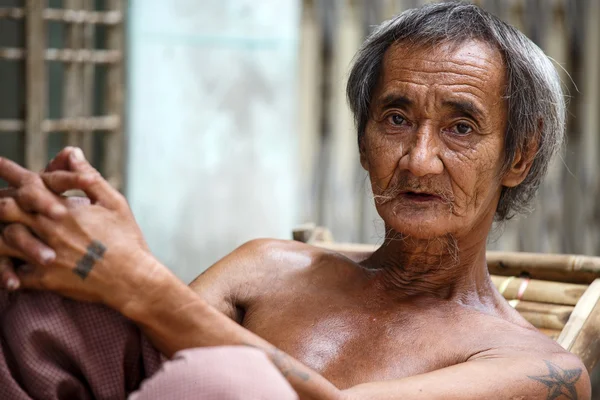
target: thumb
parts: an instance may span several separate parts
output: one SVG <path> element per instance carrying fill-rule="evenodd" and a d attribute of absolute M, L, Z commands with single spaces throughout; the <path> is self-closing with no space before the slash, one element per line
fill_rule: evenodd
<path fill-rule="evenodd" d="M 86 173 L 87 172 L 95 172 L 94 167 L 87 161 L 83 152 L 80 148 L 75 147 L 69 154 L 69 161 L 73 171 L 78 172 Z"/>

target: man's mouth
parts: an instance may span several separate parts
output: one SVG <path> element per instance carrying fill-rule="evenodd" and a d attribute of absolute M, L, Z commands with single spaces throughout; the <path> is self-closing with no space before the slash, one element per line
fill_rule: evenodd
<path fill-rule="evenodd" d="M 421 202 L 440 201 L 441 197 L 437 195 L 431 193 L 419 192 L 406 191 L 401 194 L 405 199 L 416 202 Z"/>

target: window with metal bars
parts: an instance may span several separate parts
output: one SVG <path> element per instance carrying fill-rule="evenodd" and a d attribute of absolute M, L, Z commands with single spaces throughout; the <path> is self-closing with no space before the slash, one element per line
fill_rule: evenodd
<path fill-rule="evenodd" d="M 69 145 L 79 146 L 100 172 L 118 189 L 123 190 L 124 148 L 123 126 L 124 78 L 124 14 L 127 0 L 0 0 L 0 156 L 8 157 L 33 170 L 41 170 L 62 147 Z"/>

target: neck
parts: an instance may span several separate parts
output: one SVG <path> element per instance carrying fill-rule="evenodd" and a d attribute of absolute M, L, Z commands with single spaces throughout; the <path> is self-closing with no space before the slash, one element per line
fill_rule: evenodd
<path fill-rule="evenodd" d="M 382 284 L 386 291 L 397 294 L 402 297 L 423 296 L 453 300 L 463 303 L 479 302 L 490 293 L 491 285 L 486 262 L 486 238 L 460 240 L 450 235 L 432 239 L 418 239 L 388 231 L 384 244 L 363 263 L 365 267 L 373 271 L 377 281 Z"/>

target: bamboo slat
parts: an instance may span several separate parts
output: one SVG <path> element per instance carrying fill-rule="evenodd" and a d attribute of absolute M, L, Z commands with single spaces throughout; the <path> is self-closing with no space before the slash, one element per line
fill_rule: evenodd
<path fill-rule="evenodd" d="M 107 115 L 109 116 L 91 117 L 65 118 L 54 120 L 44 120 L 40 129 L 44 132 L 75 131 L 82 131 L 111 130 L 120 129 L 121 125 L 121 119 L 119 115 Z"/>
<path fill-rule="evenodd" d="M 586 321 L 596 306 L 600 297 L 600 279 L 596 279 L 584 293 L 578 303 L 575 307 L 566 325 L 558 339 L 560 345 L 567 350 L 571 350 Z"/>
<path fill-rule="evenodd" d="M 25 124 L 23 120 L 13 120 L 3 119 L 5 120 L 0 120 L 0 133 L 5 132 L 16 132 L 23 131 L 25 128 Z"/>
<path fill-rule="evenodd" d="M 559 344 L 561 337 L 565 345 L 569 339 L 568 350 L 577 355 L 583 362 L 590 373 L 600 358 L 600 301 L 600 285 L 595 285 L 596 281 L 591 286 L 585 303 L 582 302 L 580 307 L 574 311 L 567 325 L 559 337 Z M 574 326 L 575 322 L 582 323 L 579 330 Z M 571 320 L 575 321 L 571 325 Z"/>
<path fill-rule="evenodd" d="M 92 50 L 82 49 L 78 50 L 68 49 L 45 49 L 41 48 L 40 51 L 43 60 L 70 63 L 83 63 L 110 64 L 119 63 L 122 59 L 122 52 L 118 50 Z M 0 59 L 15 60 L 21 60 L 27 58 L 27 50 L 19 48 L 0 48 Z"/>
<path fill-rule="evenodd" d="M 78 131 L 87 131 L 110 130 L 117 129 L 121 126 L 120 115 L 109 115 L 107 116 L 66 118 L 42 121 L 40 129 L 41 132 Z M 22 120 L 0 120 L 0 133 L 7 132 L 23 131 L 25 128 L 25 122 Z"/>
<path fill-rule="evenodd" d="M 114 25 L 122 22 L 122 14 L 117 11 L 108 11 L 104 12 L 94 11 L 53 9 L 44 9 L 42 15 L 44 20 L 76 24 L 93 24 Z M 0 19 L 21 19 L 25 18 L 25 10 L 22 8 L 0 8 Z"/>
<path fill-rule="evenodd" d="M 553 304 L 541 303 L 524 301 L 520 301 L 516 304 L 515 308 L 521 315 L 524 318 L 538 329 L 542 328 L 545 329 L 562 330 L 565 326 L 574 308 L 573 306 L 557 305 Z"/>
<path fill-rule="evenodd" d="M 25 130 L 25 165 L 29 170 L 39 171 L 43 169 L 47 160 L 47 135 L 42 132 L 41 126 L 46 114 L 46 102 L 47 84 L 45 66 L 43 55 L 46 41 L 45 25 L 42 14 L 45 1 L 35 0 L 26 0 L 26 45 L 27 51 L 26 64 L 26 96 L 27 102 Z"/>
<path fill-rule="evenodd" d="M 492 281 L 497 288 L 504 288 L 501 292 L 507 300 L 517 299 L 519 291 L 523 287 L 525 288 L 520 300 L 561 305 L 569 305 L 574 306 L 588 287 L 588 285 L 536 280 L 526 280 L 522 278 L 512 277 L 503 277 L 492 275 L 491 277 Z"/>

